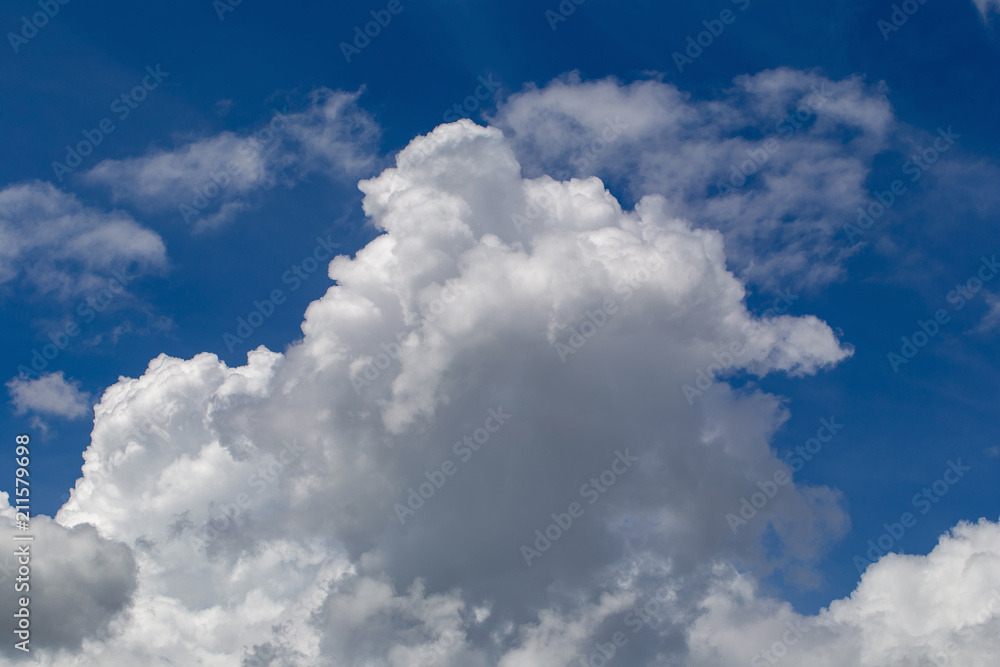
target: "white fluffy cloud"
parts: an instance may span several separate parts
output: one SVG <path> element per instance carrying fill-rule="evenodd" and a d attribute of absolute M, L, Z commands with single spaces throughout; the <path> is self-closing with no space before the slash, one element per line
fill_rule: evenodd
<path fill-rule="evenodd" d="M 242 136 L 229 132 L 189 142 L 172 150 L 158 151 L 143 157 L 102 161 L 84 176 L 85 182 L 109 187 L 115 199 L 136 203 L 150 210 L 176 210 L 184 220 L 201 228 L 213 227 L 230 221 L 241 211 L 253 205 L 255 195 L 280 183 L 291 185 L 311 173 L 320 172 L 335 178 L 354 179 L 372 169 L 379 130 L 374 120 L 357 106 L 358 93 L 317 89 L 311 93 L 309 106 L 302 112 L 284 113 L 275 109 L 267 122 L 252 133 Z"/>
<path fill-rule="evenodd" d="M 166 264 L 165 247 L 159 235 L 143 227 L 126 214 L 118 211 L 107 213 L 84 206 L 73 195 L 65 193 L 48 183 L 35 182 L 9 186 L 0 191 L 0 287 L 30 287 L 47 297 L 65 300 L 108 287 L 117 273 L 124 272 L 131 275 L 164 268 Z"/>
<path fill-rule="evenodd" d="M 693 667 L 719 667 L 750 662 L 755 667 L 777 664 L 799 667 L 922 665 L 984 667 L 995 665 L 1000 646 L 1000 525 L 983 520 L 976 524 L 962 523 L 942 538 L 928 556 L 889 555 L 869 568 L 851 597 L 836 601 L 815 617 L 804 618 L 790 609 L 790 605 L 756 597 L 753 583 L 736 575 L 721 577 L 705 603 L 706 612 L 691 629 Z"/>
<path fill-rule="evenodd" d="M 717 98 L 697 99 L 669 84 L 649 79 L 625 85 L 612 79 L 584 82 L 575 75 L 514 95 L 500 108 L 494 121 L 512 137 L 517 154 L 530 174 L 598 175 L 625 189 L 634 199 L 653 193 L 665 195 L 669 213 L 724 233 L 732 267 L 739 273 L 752 271 L 752 279 L 760 284 L 783 286 L 793 281 L 816 285 L 838 278 L 850 251 L 841 234 L 844 220 L 854 221 L 856 209 L 867 196 L 865 182 L 873 157 L 884 149 L 896 122 L 883 92 L 857 77 L 834 82 L 817 74 L 783 68 L 735 78 L 730 89 Z"/>
<path fill-rule="evenodd" d="M 14 378 L 6 384 L 18 415 L 31 411 L 38 414 L 58 416 L 73 419 L 84 416 L 90 411 L 91 405 L 88 394 L 80 390 L 78 382 L 71 382 L 66 379 L 62 370 L 55 373 L 44 373 L 36 379 Z"/>
<path fill-rule="evenodd" d="M 414 140 L 391 169 L 361 184 L 366 212 L 384 233 L 352 257 L 337 257 L 328 269 L 335 284 L 305 311 L 302 340 L 281 354 L 258 347 L 243 367 L 229 368 L 210 352 L 185 360 L 159 356 L 138 379 L 123 378 L 100 399 L 81 479 L 55 521 L 66 531 L 92 525 L 103 544 L 126 544 L 136 565 L 135 590 L 126 606 L 114 595 L 97 622 L 121 608 L 108 629 L 83 628 L 79 651 L 59 653 L 60 642 L 38 642 L 37 664 L 63 667 L 88 661 L 110 667 L 140 664 L 353 665 L 480 667 L 552 667 L 590 656 L 620 631 L 629 633 L 619 664 L 746 664 L 767 638 L 749 626 L 752 618 L 776 631 L 790 611 L 778 602 L 755 598 L 749 573 L 738 577 L 724 564 L 736 558 L 764 572 L 779 566 L 802 570 L 849 526 L 836 490 L 786 483 L 756 516 L 735 532 L 726 516 L 766 481 L 792 472 L 766 444 L 787 417 L 782 400 L 756 389 L 753 378 L 778 371 L 800 376 L 834 366 L 851 353 L 826 324 L 812 316 L 757 317 L 746 309 L 744 285 L 728 270 L 723 235 L 675 217 L 667 200 L 651 195 L 625 211 L 598 179 L 524 178 L 512 147 L 499 130 L 461 121 Z M 981 586 L 996 572 L 997 526 L 962 527 L 931 556 L 916 560 L 907 576 Z M 827 613 L 868 620 L 897 560 L 890 558 L 872 567 L 855 598 Z M 907 619 L 880 618 L 913 648 L 962 629 L 966 616 L 953 604 L 915 635 Z M 850 655 L 852 634 L 822 630 L 824 656 Z M 82 584 L 66 581 L 69 601 L 87 593 Z M 732 373 L 749 379 L 740 391 L 722 381 Z M 531 224 L 517 230 L 511 217 L 532 211 Z M 967 655 L 990 648 L 981 632 Z M 691 383 L 703 394 L 684 395 Z"/>

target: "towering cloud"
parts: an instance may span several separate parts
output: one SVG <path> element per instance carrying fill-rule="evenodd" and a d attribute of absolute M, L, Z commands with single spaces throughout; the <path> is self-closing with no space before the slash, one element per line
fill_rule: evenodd
<path fill-rule="evenodd" d="M 181 663 L 241 654 L 282 656 L 277 664 L 354 664 L 371 658 L 405 666 L 434 655 L 434 664 L 532 664 L 585 649 L 587 639 L 655 577 L 685 577 L 684 604 L 696 598 L 707 564 L 729 556 L 760 557 L 757 538 L 773 524 L 795 562 L 806 562 L 847 524 L 834 491 L 788 485 L 742 530 L 734 532 L 725 515 L 778 471 L 790 472 L 765 443 L 786 416 L 778 399 L 751 388 L 736 392 L 720 381 L 728 374 L 811 373 L 842 360 L 849 352 L 816 317 L 754 317 L 744 305 L 745 288 L 727 269 L 721 236 L 668 215 L 665 200 L 651 196 L 625 212 L 598 180 L 525 179 L 502 132 L 461 120 L 414 140 L 391 169 L 361 185 L 366 213 L 384 233 L 351 258 L 337 257 L 329 267 L 336 284 L 305 312 L 302 341 L 283 354 L 257 349 L 243 368 L 228 368 L 209 352 L 187 361 L 160 356 L 140 379 L 125 379 L 107 390 L 98 406 L 83 478 L 56 520 L 65 527 L 94 524 L 102 538 L 129 545 L 139 567 L 138 589 L 117 635 L 99 642 L 103 664 L 133 664 L 161 656 Z M 661 638 L 673 651 L 688 620 L 679 617 Z M 705 390 L 692 402 L 682 388 L 694 382 Z"/>
<path fill-rule="evenodd" d="M 392 167 L 362 184 L 365 211 L 383 233 L 356 254 L 330 262 L 331 288 L 305 312 L 302 339 L 282 353 L 257 348 L 242 367 L 230 368 L 209 351 L 185 360 L 160 355 L 138 379 L 123 378 L 100 398 L 82 477 L 54 522 L 40 524 L 80 563 L 101 562 L 90 575 L 59 580 L 61 601 L 39 598 L 35 611 L 49 634 L 39 631 L 37 663 L 62 667 L 86 661 L 111 667 L 140 664 L 473 666 L 534 667 L 589 664 L 613 654 L 620 664 L 746 665 L 796 628 L 785 664 L 884 664 L 900 655 L 928 660 L 965 632 L 964 664 L 981 665 L 997 635 L 975 606 L 952 604 L 927 615 L 885 613 L 884 599 L 934 605 L 936 584 L 972 592 L 985 609 L 1000 555 L 997 525 L 961 526 L 928 557 L 888 557 L 870 568 L 856 594 L 811 619 L 757 593 L 753 578 L 778 566 L 802 572 L 850 525 L 836 490 L 802 485 L 767 444 L 787 416 L 782 399 L 757 389 L 756 378 L 775 372 L 799 376 L 831 368 L 852 352 L 814 316 L 756 315 L 747 309 L 745 287 L 728 268 L 723 233 L 694 227 L 655 194 L 626 211 L 597 178 L 524 177 L 510 140 L 498 130 L 460 120 L 413 140 Z M 84 620 L 63 623 L 60 612 L 98 599 Z M 835 417 L 821 425 L 830 436 L 841 428 Z"/>

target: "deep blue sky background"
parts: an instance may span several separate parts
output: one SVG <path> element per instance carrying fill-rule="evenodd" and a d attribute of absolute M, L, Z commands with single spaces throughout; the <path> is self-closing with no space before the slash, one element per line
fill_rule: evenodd
<path fill-rule="evenodd" d="M 834 80 L 856 74 L 887 83 L 889 99 L 901 121 L 930 132 L 949 124 L 962 133 L 959 151 L 995 163 L 1000 152 L 998 40 L 969 2 L 930 1 L 886 43 L 875 24 L 890 13 L 890 2 L 806 3 L 756 0 L 698 61 L 678 74 L 670 55 L 732 2 L 587 1 L 553 32 L 543 13 L 558 2 L 403 0 L 405 9 L 349 64 L 337 45 L 387 3 L 363 1 L 270 3 L 245 1 L 219 21 L 211 2 L 70 2 L 16 55 L 5 38 L 0 47 L 0 146 L 0 186 L 37 179 L 53 180 L 51 163 L 108 113 L 110 102 L 140 81 L 145 67 L 159 65 L 171 76 L 98 147 L 85 166 L 110 158 L 126 158 L 225 130 L 247 132 L 266 122 L 272 110 L 316 87 L 365 91 L 359 103 L 383 126 L 383 153 L 388 156 L 441 122 L 444 111 L 474 91 L 479 76 L 490 74 L 503 83 L 501 95 L 578 70 L 586 80 L 614 75 L 627 82 L 653 71 L 698 97 L 710 96 L 738 75 L 780 66 L 819 70 Z M 975 469 L 898 543 L 908 553 L 926 553 L 956 521 L 999 516 L 998 460 L 983 451 L 999 444 L 997 334 L 971 334 L 986 307 L 982 297 L 961 312 L 927 348 L 897 376 L 884 356 L 944 303 L 944 294 L 976 271 L 981 254 L 1000 253 L 997 213 L 967 218 L 967 212 L 916 192 L 869 234 L 891 232 L 908 257 L 900 264 L 867 250 L 849 263 L 847 281 L 801 297 L 792 313 L 816 313 L 856 347 L 855 356 L 829 372 L 805 379 L 765 378 L 760 385 L 788 397 L 792 416 L 773 445 L 782 452 L 814 434 L 820 417 L 836 416 L 847 427 L 797 478 L 842 489 L 852 512 L 853 530 L 820 564 L 826 580 L 818 591 L 799 591 L 780 580 L 772 582 L 804 612 L 851 592 L 859 578 L 851 559 L 882 532 L 881 524 L 909 510 L 912 495 L 939 477 L 949 459 L 961 458 Z M 325 274 L 317 273 L 240 349 L 230 354 L 221 339 L 257 300 L 279 286 L 282 273 L 312 252 L 317 234 L 331 232 L 345 253 L 352 253 L 373 237 L 360 208 L 360 192 L 317 177 L 290 190 L 280 187 L 267 192 L 260 207 L 218 231 L 193 236 L 176 212 L 134 216 L 163 237 L 172 266 L 166 275 L 146 277 L 133 288 L 143 305 L 123 304 L 100 316 L 52 365 L 96 395 L 122 375 L 136 377 L 159 352 L 184 357 L 211 350 L 232 365 L 244 364 L 246 350 L 261 344 L 279 350 L 299 336 L 303 309 L 329 287 Z M 53 515 L 78 475 L 91 424 L 50 419 L 49 434 L 39 433 L 9 407 L 0 430 L 0 442 L 13 443 L 14 433 L 31 432 L 36 441 L 32 471 L 35 511 Z M 14 376 L 64 310 L 31 294 L 11 292 L 0 297 L 3 381 Z M 19 29 L 21 15 L 39 10 L 34 2 L 12 0 L 0 9 L 2 32 Z M 875 164 L 869 187 L 886 187 L 906 156 L 886 155 Z M 111 206 L 106 193 L 71 178 L 62 186 L 99 209 Z M 174 327 L 123 336 L 113 345 L 106 334 L 126 320 L 139 329 L 168 317 Z M 0 457 L 0 488 L 11 489 L 13 453 Z M 228 115 L 219 115 L 217 102 L 233 100 Z M 100 333 L 106 337 L 99 345 L 83 344 Z"/>

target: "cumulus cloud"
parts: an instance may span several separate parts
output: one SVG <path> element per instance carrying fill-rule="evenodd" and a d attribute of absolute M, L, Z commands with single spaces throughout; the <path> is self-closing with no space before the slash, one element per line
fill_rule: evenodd
<path fill-rule="evenodd" d="M 141 226 L 127 214 L 116 211 L 108 213 L 84 206 L 75 196 L 63 192 L 48 183 L 34 182 L 8 186 L 0 191 L 0 287 L 28 286 L 47 297 L 66 300 L 107 287 L 120 272 L 135 274 L 164 268 L 166 264 L 165 246 L 158 234 Z"/>
<path fill-rule="evenodd" d="M 18 597 L 27 596 L 30 600 L 31 647 L 42 645 L 48 647 L 46 660 L 55 660 L 57 664 L 78 664 L 75 657 L 97 639 L 109 637 L 115 630 L 119 618 L 126 614 L 137 584 L 137 571 L 132 552 L 127 546 L 101 537 L 93 526 L 84 524 L 68 529 L 44 516 L 32 516 L 30 534 L 34 539 L 29 542 L 12 541 L 15 533 L 23 537 L 26 533 L 16 531 L 11 524 L 15 516 L 7 493 L 1 493 L 0 499 L 0 538 L 8 545 L 0 565 L 0 581 L 6 590 L 0 598 L 0 614 L 10 620 L 20 608 Z M 16 660 L 2 664 L 21 664 L 26 654 L 16 648 L 9 638 L 0 645 L 0 655 Z M 18 570 L 25 558 L 14 550 L 28 551 L 28 582 Z M 17 576 L 29 587 L 14 591 Z"/>
<path fill-rule="evenodd" d="M 55 373 L 44 373 L 36 379 L 14 378 L 6 384 L 18 415 L 29 411 L 37 414 L 50 415 L 73 419 L 84 416 L 90 411 L 91 405 L 88 394 L 80 390 L 78 382 L 70 382 L 65 377 L 62 370 Z"/>
<path fill-rule="evenodd" d="M 252 206 L 260 192 L 281 184 L 290 186 L 312 173 L 322 173 L 337 179 L 354 179 L 369 172 L 374 164 L 379 130 L 374 120 L 357 106 L 358 93 L 317 89 L 310 94 L 310 103 L 304 111 L 289 113 L 275 109 L 267 122 L 250 134 L 240 135 L 227 131 L 215 136 L 194 140 L 170 150 L 157 151 L 143 157 L 103 161 L 84 175 L 85 182 L 109 187 L 115 199 L 135 203 L 149 210 L 177 210 L 185 221 L 204 229 L 231 221 L 240 212 Z"/>
<path fill-rule="evenodd" d="M 997 573 L 997 525 L 961 526 L 928 557 L 888 557 L 870 568 L 856 594 L 814 618 L 798 619 L 786 604 L 758 596 L 752 581 L 777 569 L 807 573 L 811 563 L 850 526 L 837 490 L 801 484 L 768 444 L 788 416 L 783 400 L 758 389 L 755 379 L 771 373 L 811 374 L 834 366 L 851 354 L 826 323 L 813 316 L 756 316 L 745 306 L 746 290 L 729 268 L 723 235 L 674 215 L 667 199 L 652 194 L 626 210 L 597 178 L 525 177 L 511 143 L 499 130 L 460 120 L 414 140 L 397 158 L 397 166 L 361 183 L 365 211 L 383 233 L 352 257 L 338 256 L 329 265 L 330 288 L 305 311 L 302 339 L 281 354 L 259 347 L 242 367 L 230 368 L 209 351 L 186 360 L 160 355 L 140 378 L 123 378 L 103 392 L 81 478 L 51 526 L 116 549 L 114 562 L 136 579 L 89 579 L 115 592 L 86 625 L 77 625 L 68 639 L 39 640 L 36 662 L 57 667 L 81 664 L 342 665 L 528 667 L 579 664 L 627 632 L 628 643 L 615 649 L 621 664 L 745 665 L 787 621 L 808 624 L 822 660 L 858 655 L 870 665 L 890 648 L 866 651 L 878 628 L 907 651 L 934 649 L 953 632 L 984 624 L 971 613 Z M 886 594 L 934 596 L 933 582 L 959 592 L 929 620 L 885 614 L 878 605 Z M 783 479 L 756 514 L 735 528 L 727 516 L 772 479 Z M 987 655 L 996 632 L 976 632 L 964 646 L 968 656 Z M 532 222 L 517 229 L 510 221 L 527 210 Z M 741 575 L 726 563 L 747 564 Z"/>
<path fill-rule="evenodd" d="M 961 665 L 965 667 L 987 667 L 995 664 L 1000 644 L 1000 525 L 983 519 L 976 524 L 962 523 L 941 538 L 934 550 L 926 556 L 890 554 L 869 568 L 852 596 L 834 602 L 815 617 L 801 617 L 786 603 L 758 597 L 753 582 L 734 573 L 719 577 L 705 603 L 706 612 L 691 629 L 692 667 L 719 667 L 750 662 L 754 667 L 779 663 L 791 667 L 832 667 L 849 664 L 861 667 L 882 667 L 886 665 Z"/>
<path fill-rule="evenodd" d="M 336 284 L 306 311 L 302 341 L 281 354 L 259 348 L 241 368 L 229 368 L 208 352 L 187 361 L 160 356 L 139 379 L 124 379 L 104 392 L 81 479 L 56 519 L 66 527 L 92 523 L 102 536 L 131 546 L 140 570 L 139 588 L 121 635 L 100 642 L 103 665 L 234 658 L 278 664 L 558 664 L 625 607 L 654 575 L 686 579 L 680 599 L 696 601 L 705 563 L 730 556 L 764 564 L 809 562 L 849 525 L 834 490 L 792 485 L 736 535 L 725 516 L 776 471 L 791 472 L 765 444 L 787 416 L 780 400 L 750 387 L 737 392 L 721 381 L 691 404 L 682 389 L 716 361 L 715 353 L 741 342 L 728 374 L 813 373 L 843 360 L 850 352 L 815 316 L 758 318 L 746 309 L 744 287 L 727 268 L 722 235 L 671 216 L 662 197 L 648 197 L 625 211 L 596 178 L 556 181 L 548 177 L 525 179 L 509 144 L 498 130 L 461 121 L 414 140 L 391 169 L 361 184 L 366 212 L 384 233 L 351 258 L 336 257 L 328 272 Z M 669 628 L 649 633 L 652 653 L 683 651 L 684 614 Z M 587 509 L 548 548 L 536 534 L 570 511 L 573 502 Z M 531 205 L 540 208 L 533 225 L 519 233 L 510 217 Z M 759 538 L 775 530 L 786 549 L 780 557 L 764 553 Z"/>
<path fill-rule="evenodd" d="M 817 285 L 841 278 L 843 263 L 851 252 L 841 236 L 843 223 L 856 219 L 856 209 L 867 197 L 865 182 L 874 156 L 884 149 L 897 122 L 882 90 L 856 77 L 835 82 L 818 74 L 782 68 L 738 77 L 722 95 L 701 100 L 667 83 L 651 80 L 623 84 L 613 79 L 584 82 L 575 74 L 509 97 L 492 120 L 511 136 L 517 154 L 529 174 L 597 175 L 624 189 L 635 200 L 652 193 L 665 195 L 669 214 L 724 232 L 731 266 L 740 274 L 752 270 L 755 282 L 773 287 L 793 282 Z"/>

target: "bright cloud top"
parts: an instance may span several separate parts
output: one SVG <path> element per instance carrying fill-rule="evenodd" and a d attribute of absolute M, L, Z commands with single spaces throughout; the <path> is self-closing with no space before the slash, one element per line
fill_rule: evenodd
<path fill-rule="evenodd" d="M 652 80 L 623 84 L 613 79 L 585 82 L 575 75 L 515 94 L 500 107 L 494 122 L 511 136 L 518 156 L 528 172 L 579 176 L 598 175 L 625 188 L 635 199 L 654 193 L 666 196 L 670 213 L 724 233 L 734 270 L 752 272 L 753 281 L 782 288 L 790 281 L 821 284 L 841 277 L 843 261 L 852 253 L 842 234 L 843 221 L 856 219 L 856 210 L 868 197 L 865 184 L 874 156 L 884 150 L 897 123 L 883 89 L 868 85 L 858 77 L 835 82 L 818 74 L 782 68 L 736 78 L 729 89 L 714 99 L 698 99 L 670 84 Z"/>

